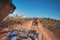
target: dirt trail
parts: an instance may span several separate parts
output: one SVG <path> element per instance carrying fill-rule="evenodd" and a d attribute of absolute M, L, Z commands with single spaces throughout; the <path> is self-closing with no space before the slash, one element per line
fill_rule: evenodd
<path fill-rule="evenodd" d="M 43 35 L 46 39 L 47 40 L 60 40 L 52 33 L 54 32 L 52 32 L 46 28 L 40 23 L 38 24 L 39 26 L 38 27 L 39 31 L 40 29 Z"/>
<path fill-rule="evenodd" d="M 1 33 L 0 38 L 0 40 L 5 40 L 7 36 L 9 33 L 8 31 L 13 29 L 22 30 L 28 29 L 29 31 L 31 29 L 31 25 L 32 21 L 30 20 L 31 21 L 27 20 L 29 21 L 23 23 L 23 25 L 18 24 L 18 25 L 11 26 L 7 28 L 5 28 L 2 30 L 0 30 L 0 35 Z M 5 34 L 5 32 L 6 32 L 6 33 Z"/>
<path fill-rule="evenodd" d="M 52 32 L 51 32 L 46 28 L 42 27 L 44 26 L 39 23 L 38 26 L 39 27 L 32 25 L 32 20 L 28 21 L 27 21 L 22 24 L 24 25 L 18 25 L 20 24 L 12 26 L 9 28 L 3 29 L 6 31 L 8 31 L 10 28 L 10 30 L 14 29 L 21 30 L 25 30 L 25 29 L 29 30 L 33 29 L 31 30 L 36 30 L 38 33 L 38 39 L 41 40 L 57 40 Z M 6 33 L 0 35 L 0 40 L 5 40 L 5 39 L 9 33 L 10 32 L 6 32 Z M 1 31 L 1 30 L 0 29 L 0 31 Z M 42 38 L 42 36 L 43 36 L 43 37 Z"/>

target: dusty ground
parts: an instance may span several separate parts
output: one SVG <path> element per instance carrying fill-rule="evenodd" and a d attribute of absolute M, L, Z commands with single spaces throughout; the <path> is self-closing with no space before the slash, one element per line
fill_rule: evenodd
<path fill-rule="evenodd" d="M 15 29 L 20 30 L 26 30 L 24 29 L 31 30 L 36 30 L 38 33 L 38 40 L 58 40 L 53 33 L 46 28 L 44 27 L 43 26 L 40 22 L 38 25 L 39 26 L 36 26 L 32 25 L 32 20 L 31 20 L 24 22 L 23 25 L 20 25 L 20 24 L 8 27 L 9 28 L 0 29 L 0 40 L 5 40 L 8 34 L 9 34 L 9 30 Z"/>

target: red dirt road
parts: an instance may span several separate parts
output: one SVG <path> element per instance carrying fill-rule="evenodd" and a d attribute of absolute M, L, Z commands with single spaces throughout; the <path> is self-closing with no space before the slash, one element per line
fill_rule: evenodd
<path fill-rule="evenodd" d="M 39 26 L 36 26 L 32 25 L 32 20 L 28 21 L 27 21 L 22 24 L 24 25 L 20 25 L 20 24 L 12 26 L 8 28 L 6 28 L 2 30 L 0 30 L 0 33 L 3 32 L 3 34 L 0 35 L 0 40 L 5 40 L 7 36 L 9 33 L 9 32 L 4 33 L 5 31 L 12 30 L 12 29 L 23 30 L 27 29 L 28 30 L 36 30 L 38 33 L 38 40 L 58 40 L 53 33 L 46 28 L 44 27 L 43 26 L 40 22 L 38 25 Z"/>

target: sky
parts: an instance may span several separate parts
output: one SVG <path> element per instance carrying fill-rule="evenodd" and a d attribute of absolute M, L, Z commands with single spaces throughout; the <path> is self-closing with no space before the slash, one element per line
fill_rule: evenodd
<path fill-rule="evenodd" d="M 27 17 L 37 17 L 41 18 L 46 17 L 48 18 L 49 16 L 51 18 L 60 20 L 60 0 L 14 0 L 12 1 L 13 3 L 16 7 L 16 9 L 13 13 L 13 14 L 10 15 L 20 14 L 18 15 L 23 15 Z"/>

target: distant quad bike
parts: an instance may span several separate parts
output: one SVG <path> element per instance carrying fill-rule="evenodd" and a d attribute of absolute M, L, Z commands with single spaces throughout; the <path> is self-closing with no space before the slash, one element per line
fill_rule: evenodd
<path fill-rule="evenodd" d="M 33 25 L 39 26 L 38 25 L 39 19 L 38 18 L 34 18 L 32 24 Z"/>
<path fill-rule="evenodd" d="M 7 36 L 6 40 L 38 40 L 38 33 L 34 30 L 27 30 L 29 31 L 21 30 L 13 30 L 13 32 L 12 30 L 8 36 Z"/>
<path fill-rule="evenodd" d="M 34 25 L 38 26 L 38 22 L 37 22 L 33 20 L 32 25 Z"/>

